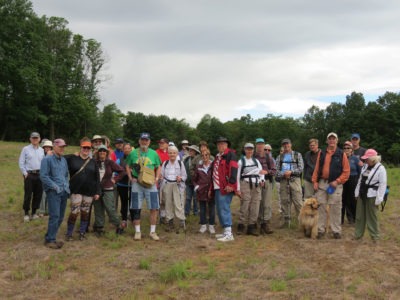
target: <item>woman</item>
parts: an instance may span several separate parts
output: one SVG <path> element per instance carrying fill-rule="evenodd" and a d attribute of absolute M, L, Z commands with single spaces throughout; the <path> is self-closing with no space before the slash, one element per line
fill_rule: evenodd
<path fill-rule="evenodd" d="M 215 234 L 215 204 L 214 197 L 209 197 L 209 193 L 208 193 L 211 188 L 212 180 L 212 172 L 210 156 L 210 151 L 207 149 L 203 149 L 201 157 L 203 157 L 199 164 L 196 168 L 192 180 L 199 204 L 200 208 L 200 226 L 199 233 L 205 233 L 207 229 L 207 223 L 210 234 Z"/>
<path fill-rule="evenodd" d="M 96 164 L 99 169 L 100 179 L 100 183 L 102 191 L 101 196 L 98 201 L 94 202 L 95 219 L 94 226 L 94 230 L 98 236 L 104 234 L 105 216 L 106 211 L 110 222 L 115 226 L 117 234 L 121 234 L 123 231 L 119 218 L 115 209 L 114 200 L 114 184 L 126 175 L 125 169 L 109 158 L 109 149 L 104 145 L 100 145 L 98 149 Z M 116 172 L 120 175 L 113 177 L 113 172 Z"/>
<path fill-rule="evenodd" d="M 90 218 L 90 209 L 93 200 L 98 200 L 100 196 L 101 192 L 99 174 L 99 170 L 94 160 L 90 158 L 92 144 L 89 138 L 83 138 L 80 142 L 80 151 L 77 155 L 75 154 L 65 155 L 68 165 L 70 176 L 70 187 L 71 193 L 70 197 L 71 203 L 71 211 L 68 220 L 66 238 L 67 241 L 72 241 L 74 228 L 77 219 L 80 214 L 81 219 L 79 232 L 80 232 L 79 240 L 85 240 L 85 234 L 89 226 Z"/>
<path fill-rule="evenodd" d="M 121 207 L 120 214 L 121 212 L 122 221 L 121 226 L 123 229 L 127 227 L 127 222 L 128 210 L 130 206 L 130 199 L 129 192 L 131 187 L 130 185 L 129 178 L 127 174 L 125 174 L 125 175 L 117 184 L 117 188 L 118 192 L 121 202 Z M 117 164 L 119 164 L 122 168 L 126 169 L 126 159 L 131 152 L 132 148 L 130 144 L 126 143 L 123 147 L 123 156 L 121 159 L 117 159 Z"/>
<path fill-rule="evenodd" d="M 362 163 L 360 161 L 357 156 L 353 155 L 353 144 L 349 141 L 345 141 L 343 149 L 349 161 L 350 167 L 350 175 L 348 180 L 343 184 L 342 203 L 342 217 L 341 222 L 343 225 L 345 216 L 346 214 L 349 224 L 355 224 L 356 208 L 357 203 L 354 194 L 355 189 L 357 185 L 358 180 L 361 170 Z"/>
<path fill-rule="evenodd" d="M 261 181 L 264 180 L 264 175 L 259 175 L 262 171 L 262 166 L 260 162 L 253 157 L 254 151 L 254 145 L 251 143 L 246 143 L 244 147 L 245 155 L 238 162 L 238 182 L 240 182 L 237 193 L 241 198 L 240 213 L 237 234 L 239 235 L 244 233 L 244 227 L 247 223 L 247 234 L 250 235 L 258 236 L 259 234 L 256 227 L 261 199 Z"/>
<path fill-rule="evenodd" d="M 179 151 L 174 145 L 168 148 L 169 159 L 162 164 L 161 171 L 161 185 L 160 189 L 162 201 L 165 203 L 166 216 L 166 220 L 168 224 L 166 230 L 170 231 L 174 230 L 174 216 L 179 220 L 179 226 L 175 233 L 179 233 L 179 227 L 183 228 L 185 231 L 185 219 L 184 206 L 185 192 L 187 175 L 185 167 L 181 161 L 177 159 Z"/>
<path fill-rule="evenodd" d="M 368 149 L 361 158 L 366 162 L 362 168 L 361 172 L 355 192 L 355 196 L 358 197 L 357 202 L 355 233 L 355 239 L 357 240 L 363 237 L 366 225 L 373 242 L 376 242 L 379 238 L 379 227 L 377 214 L 379 206 L 383 200 L 387 186 L 387 176 L 385 167 L 380 163 L 381 158 L 374 149 Z"/>

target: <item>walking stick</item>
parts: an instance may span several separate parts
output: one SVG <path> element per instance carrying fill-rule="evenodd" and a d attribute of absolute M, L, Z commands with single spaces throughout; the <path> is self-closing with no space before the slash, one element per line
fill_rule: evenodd
<path fill-rule="evenodd" d="M 287 184 L 288 200 L 288 213 L 289 215 L 288 228 L 292 227 L 291 226 L 291 205 L 292 207 L 291 198 L 292 198 L 291 195 L 290 183 L 290 179 L 285 179 L 287 180 Z"/>
<path fill-rule="evenodd" d="M 94 200 L 92 200 L 89 210 L 88 222 L 87 224 L 86 231 L 88 234 L 90 225 L 91 221 L 91 218 L 93 203 Z"/>

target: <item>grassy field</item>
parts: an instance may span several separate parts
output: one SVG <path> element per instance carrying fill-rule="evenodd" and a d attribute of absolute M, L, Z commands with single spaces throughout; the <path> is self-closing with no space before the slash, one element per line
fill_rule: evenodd
<path fill-rule="evenodd" d="M 99 238 L 90 233 L 87 240 L 67 242 L 61 250 L 54 250 L 43 247 L 43 241 L 47 223 L 47 217 L 27 223 L 23 223 L 22 201 L 23 197 L 23 180 L 18 168 L 18 156 L 24 144 L 0 142 L 0 299 L 188 299 L 192 298 L 201 299 L 400 299 L 400 208 L 397 204 L 400 194 L 399 187 L 400 169 L 388 169 L 388 177 L 392 192 L 385 211 L 379 214 L 382 240 L 376 244 L 372 243 L 367 233 L 362 241 L 351 241 L 354 228 L 346 223 L 343 227 L 343 237 L 340 241 L 329 238 L 314 241 L 303 237 L 295 227 L 288 229 L 276 229 L 274 234 L 264 237 L 236 236 L 234 242 L 225 244 L 216 242 L 214 238 L 197 233 L 199 227 L 197 216 L 188 217 L 188 234 L 166 233 L 162 227 L 156 227 L 161 239 L 158 243 L 149 239 L 148 215 L 145 211 L 142 230 L 146 236 L 139 242 L 134 242 L 132 226 L 123 236 L 116 237 L 111 226 L 105 237 Z M 235 226 L 238 218 L 239 200 L 234 198 L 233 211 Z M 274 204 L 273 226 L 277 228 L 278 218 L 276 196 Z M 66 227 L 65 221 L 59 233 L 59 239 L 63 240 Z M 68 152 L 76 151 L 70 147 Z"/>

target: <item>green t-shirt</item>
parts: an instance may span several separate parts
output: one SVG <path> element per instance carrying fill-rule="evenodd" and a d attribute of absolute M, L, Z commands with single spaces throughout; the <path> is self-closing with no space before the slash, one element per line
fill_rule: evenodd
<path fill-rule="evenodd" d="M 138 148 L 134 150 L 133 150 L 126 159 L 126 164 L 130 167 L 132 168 L 132 173 L 133 176 L 138 177 L 138 175 L 134 168 L 131 167 L 135 164 L 139 164 L 143 163 L 145 167 L 152 169 L 155 169 L 161 165 L 161 161 L 157 153 L 157 152 L 152 149 L 148 148 L 148 152 L 143 152 Z"/>

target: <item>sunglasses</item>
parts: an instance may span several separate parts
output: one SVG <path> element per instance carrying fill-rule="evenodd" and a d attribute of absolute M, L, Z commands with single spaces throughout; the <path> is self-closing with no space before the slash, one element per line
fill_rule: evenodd
<path fill-rule="evenodd" d="M 98 151 L 99 153 L 102 152 L 106 153 L 107 151 L 103 149 L 102 149 Z"/>
<path fill-rule="evenodd" d="M 87 146 L 83 147 L 82 148 L 82 149 L 89 150 L 92 148 L 90 147 L 85 147 Z"/>
<path fill-rule="evenodd" d="M 345 150 L 351 149 L 353 148 L 347 147 L 342 148 Z"/>
<path fill-rule="evenodd" d="M 265 152 L 270 152 L 272 150 L 270 149 L 264 149 Z"/>

